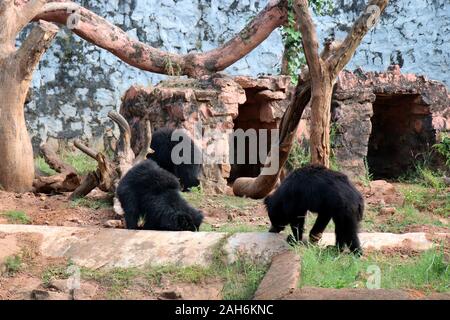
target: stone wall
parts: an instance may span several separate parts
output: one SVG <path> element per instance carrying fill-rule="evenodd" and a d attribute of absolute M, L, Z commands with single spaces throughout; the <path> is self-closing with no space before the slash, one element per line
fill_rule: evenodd
<path fill-rule="evenodd" d="M 399 66 L 393 66 L 385 73 L 356 71 L 352 72 L 342 72 L 337 83 L 332 103 L 332 120 L 335 124 L 337 132 L 334 150 L 340 169 L 352 176 L 365 175 L 365 159 L 375 178 L 392 178 L 401 176 L 418 160 L 426 158 L 429 154 L 433 145 L 438 142 L 440 132 L 450 132 L 450 96 L 446 86 L 439 82 L 428 80 L 422 76 L 417 76 L 413 74 L 401 74 Z"/>
<path fill-rule="evenodd" d="M 62 30 L 54 43 L 43 59 L 33 79 L 33 100 L 27 106 L 27 120 L 35 147 L 49 138 L 68 139 L 80 136 L 102 146 L 108 111 L 119 108 L 121 95 L 133 84 L 146 85 L 159 83 L 163 76 L 140 71 L 123 63 L 111 54 L 83 41 L 66 30 Z M 136 0 L 132 1 L 116 0 L 77 0 L 83 5 L 124 29 L 131 35 L 154 46 L 174 52 L 206 51 L 216 47 L 231 37 L 243 27 L 247 21 L 265 6 L 268 0 Z M 366 70 L 381 71 L 393 62 L 401 65 L 404 72 L 418 73 L 449 84 L 450 38 L 450 9 L 448 0 L 392 0 L 379 25 L 367 35 L 348 67 L 351 71 L 360 66 Z M 283 48 L 280 33 L 276 30 L 260 47 L 227 70 L 230 74 L 253 75 L 278 73 Z M 332 16 L 316 18 L 320 40 L 332 34 L 340 40 L 364 7 L 365 0 L 335 0 L 335 12 Z"/>

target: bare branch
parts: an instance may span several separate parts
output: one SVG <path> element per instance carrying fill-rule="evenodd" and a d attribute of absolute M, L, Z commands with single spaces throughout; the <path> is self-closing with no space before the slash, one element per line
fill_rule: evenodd
<path fill-rule="evenodd" d="M 294 0 L 294 9 L 297 16 L 297 20 L 302 37 L 303 48 L 309 69 L 310 74 L 312 78 L 320 80 L 322 78 L 321 61 L 318 50 L 319 48 L 319 44 L 317 39 L 317 35 L 315 27 L 309 11 L 308 0 Z"/>
<path fill-rule="evenodd" d="M 85 177 L 84 178 L 80 185 L 69 197 L 70 200 L 74 200 L 80 198 L 81 198 L 87 195 L 99 185 L 99 179 L 96 173 L 95 172 L 91 172 Z"/>
<path fill-rule="evenodd" d="M 20 32 L 41 10 L 44 5 L 47 1 L 45 0 L 30 0 L 22 5 L 18 11 L 18 21 L 16 22 L 17 28 L 17 32 Z"/>
<path fill-rule="evenodd" d="M 97 160 L 97 156 L 98 152 L 94 151 L 96 150 L 91 149 L 83 144 L 78 140 L 75 140 L 74 142 L 74 146 L 81 151 L 90 157 L 95 160 Z"/>
<path fill-rule="evenodd" d="M 152 135 L 152 130 L 151 123 L 148 119 L 145 124 L 146 124 L 145 131 L 145 136 L 144 143 L 143 147 L 140 152 L 136 157 L 134 161 L 134 165 L 146 159 L 148 155 L 154 153 L 154 150 L 151 149 Z"/>
<path fill-rule="evenodd" d="M 74 167 L 65 163 L 60 159 L 52 148 L 47 144 L 43 144 L 40 148 L 41 153 L 43 156 L 47 164 L 54 170 L 60 173 L 76 173 L 76 171 Z"/>
<path fill-rule="evenodd" d="M 44 21 L 39 21 L 25 40 L 22 45 L 16 53 L 17 62 L 21 68 L 22 75 L 24 79 L 32 78 L 32 73 L 39 62 L 41 57 L 49 47 L 54 38 L 59 30 L 57 26 L 51 23 Z"/>
<path fill-rule="evenodd" d="M 142 43 L 131 38 L 122 30 L 90 11 L 71 2 L 51 3 L 44 6 L 39 14 L 35 18 L 62 24 L 66 24 L 72 10 L 82 17 L 72 31 L 84 39 L 100 47 L 109 51 L 125 62 L 140 69 L 163 74 L 170 74 L 174 70 L 181 75 L 196 77 L 223 70 L 249 53 L 270 35 L 273 30 L 285 23 L 287 14 L 286 9 L 286 0 L 271 0 L 267 5 L 239 34 L 219 48 L 205 53 L 192 53 L 185 55 L 171 54 Z M 169 64 L 173 68 L 168 68 Z"/>
<path fill-rule="evenodd" d="M 336 78 L 339 73 L 345 67 L 352 57 L 367 32 L 374 26 L 373 22 L 376 21 L 377 15 L 380 15 L 385 9 L 388 4 L 389 0 L 371 0 L 366 7 L 363 14 L 359 17 L 343 42 L 330 57 L 327 61 L 328 66 L 331 72 L 332 78 Z M 371 10 L 373 8 L 378 8 L 375 12 Z"/>

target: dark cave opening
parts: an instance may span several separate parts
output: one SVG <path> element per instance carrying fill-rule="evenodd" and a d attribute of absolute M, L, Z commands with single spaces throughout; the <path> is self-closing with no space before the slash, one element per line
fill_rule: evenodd
<path fill-rule="evenodd" d="M 431 113 L 428 106 L 423 102 L 420 95 L 414 94 L 397 94 L 393 95 L 377 94 L 375 102 L 373 103 L 372 130 L 369 142 L 367 158 L 369 170 L 374 179 L 397 179 L 412 169 L 419 158 L 424 156 L 433 143 L 433 133 Z"/>
<path fill-rule="evenodd" d="M 277 122 L 270 118 L 266 113 L 269 109 L 268 103 L 270 102 L 262 100 L 255 95 L 261 90 L 255 89 L 246 89 L 247 102 L 239 106 L 238 115 L 234 120 L 234 132 L 241 128 L 244 132 L 249 133 L 248 129 L 254 129 L 257 137 L 256 143 L 251 138 L 246 138 L 244 147 L 245 153 L 245 164 L 237 163 L 237 159 L 236 155 L 238 151 L 237 148 L 238 144 L 235 137 L 232 147 L 235 155 L 232 160 L 230 156 L 231 170 L 230 176 L 227 181 L 231 183 L 240 177 L 256 177 L 259 175 L 265 159 L 261 159 L 259 155 L 259 150 L 261 143 L 259 134 L 264 135 L 266 131 L 259 131 L 262 129 L 267 129 L 267 149 L 264 155 L 267 155 L 270 150 L 270 130 L 277 129 Z M 257 157 L 257 163 L 249 161 L 252 155 Z M 256 151 L 258 155 L 254 155 Z"/>

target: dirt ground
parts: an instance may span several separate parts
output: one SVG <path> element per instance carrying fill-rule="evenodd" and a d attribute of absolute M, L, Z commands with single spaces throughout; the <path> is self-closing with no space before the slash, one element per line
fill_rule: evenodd
<path fill-rule="evenodd" d="M 107 221 L 120 219 L 113 211 L 111 205 L 111 196 L 98 190 L 94 190 L 83 202 L 72 202 L 68 200 L 68 194 L 57 195 L 51 196 L 31 193 L 17 194 L 0 191 L 0 224 L 15 223 L 21 223 L 7 218 L 3 213 L 11 211 L 20 211 L 30 218 L 30 223 L 34 225 L 73 226 L 104 226 Z M 248 231 L 265 230 L 270 224 L 262 200 L 253 200 L 224 195 L 209 195 L 193 193 L 185 193 L 186 198 L 193 206 L 202 210 L 205 216 L 203 231 L 228 231 L 231 227 L 237 230 Z M 359 187 L 365 195 L 366 209 L 365 220 L 371 220 L 371 227 L 363 223 L 360 231 L 385 231 L 378 230 L 379 226 L 386 225 L 397 213 L 383 213 L 379 208 L 380 203 L 387 207 L 394 206 L 386 203 L 387 199 L 398 207 L 404 200 L 400 193 L 384 195 L 375 194 L 364 187 Z M 401 232 L 424 232 L 428 233 L 449 232 L 448 219 L 431 213 L 424 210 L 421 214 L 425 217 L 439 221 L 439 225 L 430 223 L 424 224 L 419 221 L 414 225 L 414 221 L 401 225 L 402 221 L 398 222 L 401 226 Z M 307 229 L 311 226 L 316 216 L 307 219 Z M 332 225 L 327 230 L 332 233 Z M 395 186 L 400 189 L 401 184 Z"/>
<path fill-rule="evenodd" d="M 43 257 L 37 249 L 41 240 L 38 235 L 26 234 L 20 234 L 14 240 L 20 249 L 19 253 L 15 255 L 20 261 L 14 270 L 8 268 L 8 263 L 4 264 L 0 270 L 0 300 L 87 300 L 120 299 L 147 300 L 202 299 L 221 299 L 223 284 L 220 280 L 210 277 L 202 279 L 194 284 L 173 278 L 170 273 L 162 274 L 158 277 L 134 273 L 133 270 L 127 271 L 113 271 L 80 270 L 79 287 L 73 291 L 69 290 L 71 279 L 77 279 L 72 276 L 77 274 L 70 270 L 70 263 L 62 258 L 53 258 Z M 8 236 L 0 233 L 0 240 Z"/>

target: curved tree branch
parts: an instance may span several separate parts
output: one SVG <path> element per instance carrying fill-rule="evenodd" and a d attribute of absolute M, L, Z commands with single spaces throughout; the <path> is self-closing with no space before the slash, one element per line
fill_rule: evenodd
<path fill-rule="evenodd" d="M 66 24 L 71 12 L 77 12 L 81 18 L 72 31 L 84 39 L 112 53 L 125 62 L 140 69 L 162 74 L 177 75 L 187 75 L 193 77 L 198 77 L 223 70 L 245 56 L 255 48 L 271 34 L 273 30 L 285 23 L 287 14 L 286 7 L 287 0 L 271 0 L 263 10 L 238 34 L 219 48 L 203 53 L 192 53 L 184 55 L 169 53 L 135 40 L 126 34 L 123 30 L 92 12 L 72 2 L 51 2 L 45 5 L 40 12 L 34 19 L 40 19 L 61 24 Z"/>

